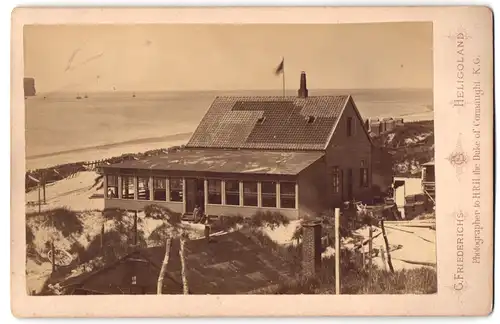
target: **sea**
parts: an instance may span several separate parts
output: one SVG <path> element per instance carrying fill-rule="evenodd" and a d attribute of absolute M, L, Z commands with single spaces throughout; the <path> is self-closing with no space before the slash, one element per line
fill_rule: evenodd
<path fill-rule="evenodd" d="M 26 166 L 28 170 L 53 166 L 58 164 L 101 159 L 126 153 L 131 153 L 171 146 L 185 144 L 201 120 L 216 96 L 263 96 L 282 95 L 282 91 L 204 91 L 150 92 L 48 93 L 38 93 L 33 97 L 27 97 L 25 101 L 26 123 Z M 318 90 L 310 89 L 309 95 L 328 95 L 351 94 L 363 118 L 376 117 L 401 117 L 406 121 L 433 120 L 433 89 L 360 89 L 338 90 Z M 288 91 L 286 95 L 295 96 L 297 91 Z"/>

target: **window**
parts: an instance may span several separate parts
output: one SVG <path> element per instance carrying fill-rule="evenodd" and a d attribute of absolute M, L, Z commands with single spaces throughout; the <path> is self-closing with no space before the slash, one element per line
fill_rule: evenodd
<path fill-rule="evenodd" d="M 349 137 L 353 135 L 353 118 L 351 117 L 347 117 L 347 123 L 346 127 L 347 131 L 347 136 Z"/>
<path fill-rule="evenodd" d="M 138 199 L 141 200 L 149 200 L 150 198 L 149 179 L 149 177 L 138 177 L 137 180 Z"/>
<path fill-rule="evenodd" d="M 118 198 L 118 177 L 113 175 L 108 175 L 107 178 L 107 198 L 111 198 L 110 199 L 114 198 Z"/>
<path fill-rule="evenodd" d="M 246 206 L 258 206 L 258 196 L 257 183 L 255 182 L 243 182 L 243 205 Z"/>
<path fill-rule="evenodd" d="M 306 121 L 309 125 L 310 124 L 314 123 L 315 119 L 316 119 L 315 116 L 308 116 L 306 117 Z"/>
<path fill-rule="evenodd" d="M 208 203 L 211 204 L 221 204 L 222 202 L 221 197 L 222 199 L 221 192 L 221 180 L 212 179 L 208 179 Z"/>
<path fill-rule="evenodd" d="M 260 117 L 259 119 L 258 117 L 257 124 L 263 124 L 266 118 L 264 117 Z"/>
<path fill-rule="evenodd" d="M 262 182 L 261 184 L 262 206 L 263 207 L 276 207 L 276 182 Z"/>
<path fill-rule="evenodd" d="M 340 171 L 339 167 L 333 167 L 332 174 L 332 181 L 333 193 L 340 193 Z"/>
<path fill-rule="evenodd" d="M 238 205 L 240 204 L 239 197 L 240 196 L 239 183 L 238 181 L 226 181 L 225 185 L 225 189 L 226 205 Z"/>
<path fill-rule="evenodd" d="M 122 176 L 122 198 L 125 199 L 134 199 L 134 194 L 135 190 L 134 185 L 134 180 L 133 182 L 134 177 L 130 176 Z"/>
<path fill-rule="evenodd" d="M 368 168 L 360 168 L 360 187 L 367 187 L 369 186 L 368 175 Z"/>
<path fill-rule="evenodd" d="M 182 202 L 183 200 L 183 182 L 182 178 L 170 178 L 170 200 L 176 202 Z"/>
<path fill-rule="evenodd" d="M 287 182 L 282 182 L 284 183 L 280 183 L 280 207 L 283 208 L 294 208 L 296 207 L 295 200 L 295 183 Z"/>
<path fill-rule="evenodd" d="M 153 177 L 153 200 L 158 201 L 166 201 L 167 196 L 166 193 L 166 178 L 159 178 L 155 177 L 154 179 Z"/>

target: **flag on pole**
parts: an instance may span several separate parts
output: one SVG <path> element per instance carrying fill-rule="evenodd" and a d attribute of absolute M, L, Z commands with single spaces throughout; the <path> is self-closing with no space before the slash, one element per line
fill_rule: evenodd
<path fill-rule="evenodd" d="M 278 75 L 282 74 L 284 71 L 284 57 L 281 62 L 277 67 L 275 71 L 275 74 Z"/>

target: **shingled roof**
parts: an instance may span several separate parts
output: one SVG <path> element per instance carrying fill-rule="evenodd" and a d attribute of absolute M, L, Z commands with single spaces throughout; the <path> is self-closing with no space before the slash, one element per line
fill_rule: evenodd
<path fill-rule="evenodd" d="M 302 98 L 298 97 L 217 97 L 195 131 L 187 146 L 193 148 L 232 148 L 294 150 L 322 150 L 326 148 L 339 118 L 350 97 L 346 95 L 341 96 L 318 96 Z"/>

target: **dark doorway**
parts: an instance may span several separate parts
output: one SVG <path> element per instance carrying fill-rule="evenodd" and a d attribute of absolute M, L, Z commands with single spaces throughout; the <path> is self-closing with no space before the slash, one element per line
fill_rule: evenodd
<path fill-rule="evenodd" d="M 204 211 L 204 203 L 205 199 L 204 194 L 204 179 L 196 178 L 186 178 L 186 213 L 193 213 L 194 209 L 197 204 Z"/>

